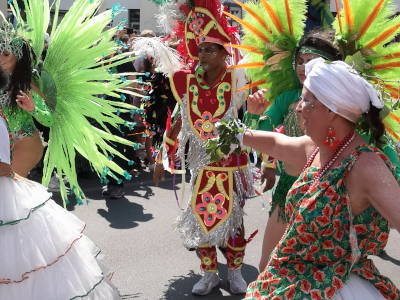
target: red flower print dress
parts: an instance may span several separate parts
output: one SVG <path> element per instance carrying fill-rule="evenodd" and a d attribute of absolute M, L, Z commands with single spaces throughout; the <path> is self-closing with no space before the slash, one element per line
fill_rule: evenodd
<path fill-rule="evenodd" d="M 381 157 L 395 175 L 394 169 L 387 157 L 380 153 L 378 149 L 365 145 L 356 148 L 350 156 L 343 161 L 341 165 L 327 172 L 313 188 L 308 190 L 314 175 L 320 168 L 309 167 L 301 174 L 288 193 L 286 204 L 286 212 L 290 220 L 284 235 L 271 256 L 269 263 L 264 272 L 259 275 L 258 279 L 249 285 L 245 299 L 331 299 L 349 280 L 350 272 L 356 274 L 370 282 L 387 299 L 398 299 L 400 295 L 398 288 L 387 278 L 379 273 L 372 260 L 368 259 L 368 255 L 377 255 L 384 249 L 388 240 L 390 225 L 372 206 L 356 217 L 352 217 L 348 193 L 343 180 L 362 153 L 374 152 Z"/>

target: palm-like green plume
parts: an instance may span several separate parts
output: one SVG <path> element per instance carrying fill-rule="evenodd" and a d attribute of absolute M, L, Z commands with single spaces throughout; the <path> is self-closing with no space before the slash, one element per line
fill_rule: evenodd
<path fill-rule="evenodd" d="M 269 90 L 266 96 L 269 101 L 274 101 L 278 95 L 283 92 L 297 87 L 295 75 L 292 68 L 293 56 L 294 51 L 303 34 L 306 8 L 306 1 L 302 0 L 272 0 L 267 2 L 263 0 L 259 2 L 246 3 L 247 11 L 255 11 L 260 18 L 256 18 L 249 12 L 245 14 L 243 21 L 254 27 L 266 37 L 269 41 L 267 43 L 263 40 L 243 23 L 245 33 L 242 42 L 243 45 L 252 46 L 257 48 L 257 52 L 245 51 L 245 63 L 260 63 L 266 64 L 263 68 L 256 67 L 247 69 L 246 73 L 249 78 L 261 88 L 266 88 Z M 264 20 L 267 26 L 263 26 L 258 19 Z"/>

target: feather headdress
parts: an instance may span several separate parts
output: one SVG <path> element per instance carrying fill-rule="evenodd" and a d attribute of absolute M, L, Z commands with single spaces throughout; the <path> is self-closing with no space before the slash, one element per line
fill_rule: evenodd
<path fill-rule="evenodd" d="M 347 57 L 346 62 L 354 67 L 368 80 L 372 83 L 385 100 L 387 109 L 385 110 L 384 123 L 388 133 L 395 141 L 399 142 L 400 130 L 400 126 L 398 123 L 400 112 L 399 108 L 400 104 L 400 44 L 398 43 L 387 45 L 396 35 L 400 33 L 400 16 L 392 17 L 396 15 L 396 7 L 393 0 L 371 0 L 367 1 L 359 0 L 343 0 L 343 10 L 339 11 L 333 25 L 336 32 L 338 42 L 344 50 Z M 337 9 L 339 8 L 338 0 L 335 0 Z"/>

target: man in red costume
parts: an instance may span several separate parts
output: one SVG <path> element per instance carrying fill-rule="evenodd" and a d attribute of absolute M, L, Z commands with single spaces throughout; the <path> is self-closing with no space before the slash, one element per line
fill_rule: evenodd
<path fill-rule="evenodd" d="M 241 274 L 241 269 L 245 246 L 243 220 L 243 207 L 245 198 L 250 192 L 252 184 L 248 166 L 248 156 L 244 153 L 238 156 L 234 154 L 227 155 L 218 164 L 210 163 L 210 158 L 206 151 L 206 144 L 208 140 L 217 136 L 216 123 L 222 119 L 226 120 L 235 115 L 243 99 L 240 94 L 236 93 L 238 78 L 226 63 L 231 56 L 231 49 L 225 46 L 233 40 L 234 29 L 228 26 L 226 16 L 222 13 L 223 7 L 216 1 L 194 1 L 196 6 L 182 5 L 181 10 L 188 12 L 187 20 L 181 26 L 184 30 L 183 44 L 178 48 L 192 60 L 194 65 L 199 64 L 196 70 L 181 71 L 174 74 L 170 79 L 172 91 L 179 105 L 173 113 L 174 122 L 164 135 L 164 146 L 157 158 L 158 164 L 153 175 L 157 186 L 159 175 L 164 172 L 164 167 L 175 173 L 181 172 L 173 168 L 175 156 L 180 157 L 182 166 L 187 164 L 191 172 L 191 194 L 188 205 L 176 222 L 175 227 L 181 234 L 184 246 L 188 248 L 198 248 L 201 260 L 201 270 L 205 272 L 203 278 L 193 287 L 192 294 L 205 295 L 211 292 L 212 288 L 219 284 L 218 268 L 216 246 L 226 247 L 228 266 L 228 279 L 232 293 L 245 293 L 247 285 Z M 189 144 L 188 152 L 185 156 L 185 144 Z M 179 36 L 179 31 L 175 29 L 175 34 Z M 172 160 L 171 170 L 168 165 Z"/>

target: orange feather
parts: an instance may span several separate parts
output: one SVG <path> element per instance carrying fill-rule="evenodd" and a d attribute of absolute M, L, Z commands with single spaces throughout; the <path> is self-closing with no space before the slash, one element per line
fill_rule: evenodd
<path fill-rule="evenodd" d="M 255 62 L 251 63 L 248 63 L 236 65 L 232 65 L 228 67 L 228 69 L 232 69 L 249 68 L 262 68 L 266 65 L 265 64 L 264 62 Z"/>
<path fill-rule="evenodd" d="M 291 15 L 291 13 L 288 0 L 285 0 L 285 4 L 287 17 L 287 22 L 288 20 L 290 34 L 293 35 L 293 23 Z"/>
<path fill-rule="evenodd" d="M 391 63 L 380 64 L 373 66 L 373 68 L 375 71 L 386 70 L 394 68 L 396 68 L 400 67 L 400 62 L 389 62 Z"/>
<path fill-rule="evenodd" d="M 251 8 L 244 4 L 236 0 L 234 0 L 235 2 L 249 13 L 264 27 L 269 34 L 272 34 L 272 31 L 268 26 L 264 19 L 253 10 Z"/>
<path fill-rule="evenodd" d="M 396 140 L 400 141 L 400 136 L 395 133 L 386 123 L 387 122 L 383 121 L 384 126 L 387 132 L 389 132 Z"/>
<path fill-rule="evenodd" d="M 250 31 L 257 36 L 266 43 L 270 43 L 270 40 L 259 30 L 254 26 L 243 20 L 225 11 L 222 12 L 239 23 Z"/>
<path fill-rule="evenodd" d="M 266 0 L 260 0 L 262 4 L 267 12 L 271 19 L 271 20 L 278 31 L 280 33 L 281 33 L 285 30 L 284 29 L 282 22 L 279 18 L 275 12 Z"/>
<path fill-rule="evenodd" d="M 343 0 L 343 4 L 345 17 L 346 25 L 349 25 L 349 33 L 351 33 L 354 27 L 354 18 L 349 1 L 350 0 Z"/>
<path fill-rule="evenodd" d="M 258 80 L 250 84 L 249 84 L 242 88 L 235 91 L 235 92 L 239 92 L 244 90 L 252 88 L 266 83 L 266 80 L 264 79 L 260 79 L 262 80 Z"/>
<path fill-rule="evenodd" d="M 263 53 L 263 52 L 260 48 L 252 46 L 244 45 L 229 44 L 225 44 L 224 47 L 230 47 L 245 51 L 250 52 L 251 52 L 262 55 Z"/>
<path fill-rule="evenodd" d="M 376 18 L 380 11 L 385 0 L 380 0 L 379 2 L 371 13 L 368 17 L 364 22 L 361 27 L 359 31 L 360 33 L 359 40 L 364 35 L 371 25 Z"/>
<path fill-rule="evenodd" d="M 379 36 L 365 46 L 366 47 L 373 48 L 381 44 L 388 38 L 397 31 L 400 27 L 400 23 L 390 28 L 384 32 Z"/>
<path fill-rule="evenodd" d="M 342 26 L 341 18 L 340 16 L 340 12 L 338 0 L 335 0 L 336 4 L 336 8 L 338 19 L 339 24 L 340 32 L 343 33 Z"/>
<path fill-rule="evenodd" d="M 386 54 L 388 55 L 381 56 L 381 58 L 386 59 L 391 59 L 400 58 L 400 52 L 395 52 L 397 53 Z"/>
<path fill-rule="evenodd" d="M 399 123 L 400 125 L 400 118 L 396 115 L 394 113 L 390 112 L 388 116 L 392 119 Z"/>

